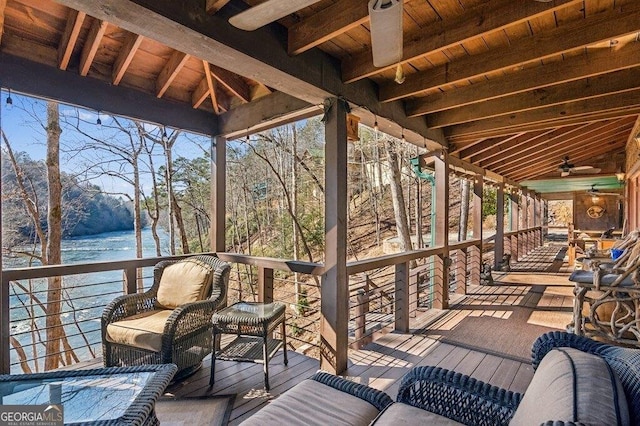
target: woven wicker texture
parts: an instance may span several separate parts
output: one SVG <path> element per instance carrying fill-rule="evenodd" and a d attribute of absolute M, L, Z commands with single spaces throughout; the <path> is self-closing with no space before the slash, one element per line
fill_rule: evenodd
<path fill-rule="evenodd" d="M 60 370 L 42 373 L 15 375 L 0 375 L 0 383 L 5 382 L 30 381 L 37 380 L 58 379 L 72 377 L 103 376 L 107 378 L 112 375 L 118 375 L 142 372 L 157 372 L 149 380 L 131 403 L 123 415 L 116 419 L 102 420 L 87 422 L 73 423 L 78 426 L 114 426 L 141 425 L 146 426 L 160 424 L 154 412 L 155 402 L 164 391 L 178 369 L 175 365 L 167 364 L 152 366 L 139 366 L 81 370 Z"/>
<path fill-rule="evenodd" d="M 397 401 L 412 405 L 470 426 L 484 426 L 507 425 L 512 417 L 522 398 L 521 394 L 496 387 L 462 374 L 437 367 L 421 366 L 413 369 L 403 377 L 398 393 Z"/>
<path fill-rule="evenodd" d="M 600 356 L 608 363 L 621 381 L 626 397 L 632 424 L 640 425 L 640 349 L 627 348 L 596 342 L 586 337 L 559 331 L 555 331 L 544 334 L 537 339 L 532 348 L 532 364 L 535 369 L 546 354 L 551 350 L 558 347 L 569 347 Z"/>
<path fill-rule="evenodd" d="M 355 396 L 368 402 L 381 411 L 393 402 L 391 398 L 385 393 L 367 386 L 350 381 L 341 377 L 335 376 L 325 372 L 317 372 L 311 379 L 324 384 L 333 388 L 349 394 Z"/>
<path fill-rule="evenodd" d="M 212 269 L 210 291 L 205 300 L 182 305 L 174 310 L 167 320 L 162 339 L 162 347 L 159 353 L 131 346 L 109 342 L 106 337 L 107 325 L 136 314 L 157 309 L 157 293 L 162 273 L 166 267 L 177 261 L 164 261 L 157 264 L 154 269 L 154 282 L 151 288 L 143 293 L 122 296 L 115 299 L 105 308 L 102 318 L 103 361 L 106 367 L 117 366 L 172 363 L 177 365 L 181 376 L 197 368 L 204 357 L 211 353 L 211 317 L 217 308 L 225 305 L 230 265 L 213 256 L 199 255 L 191 258 L 201 261 L 204 266 Z"/>

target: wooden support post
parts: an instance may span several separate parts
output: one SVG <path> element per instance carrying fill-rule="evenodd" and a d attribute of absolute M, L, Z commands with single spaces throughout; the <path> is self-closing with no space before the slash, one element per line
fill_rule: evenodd
<path fill-rule="evenodd" d="M 456 293 L 462 295 L 466 294 L 466 289 L 467 285 L 466 281 L 467 263 L 467 252 L 463 249 L 459 249 L 455 251 L 455 257 L 456 257 L 454 269 L 456 284 Z M 474 246 L 469 249 L 478 248 Z"/>
<path fill-rule="evenodd" d="M 369 341 L 364 341 L 364 337 L 366 329 L 366 315 L 369 310 L 369 298 L 368 291 L 360 288 L 356 297 L 355 318 L 355 329 L 354 333 L 355 341 L 355 348 L 360 349 Z"/>
<path fill-rule="evenodd" d="M 123 270 L 123 290 L 124 294 L 135 294 L 137 291 L 137 267 L 130 267 Z"/>
<path fill-rule="evenodd" d="M 494 267 L 496 270 L 501 263 L 505 254 L 504 239 L 505 214 L 504 203 L 505 205 L 504 183 L 500 183 L 498 186 L 496 196 L 496 230 L 494 252 Z"/>
<path fill-rule="evenodd" d="M 448 309 L 449 303 L 448 289 L 449 285 L 449 251 L 448 247 L 449 219 L 449 161 L 448 154 L 443 151 L 440 155 L 435 157 L 435 177 L 436 205 L 431 207 L 436 209 L 436 222 L 432 230 L 435 234 L 435 242 L 436 246 L 443 246 L 443 251 L 441 254 L 434 256 L 434 271 L 433 296 L 432 307 L 439 309 Z"/>
<path fill-rule="evenodd" d="M 409 332 L 409 311 L 410 307 L 409 298 L 409 263 L 400 263 L 395 266 L 395 330 L 401 332 L 405 333 Z"/>
<path fill-rule="evenodd" d="M 210 198 L 212 223 L 211 221 L 210 240 L 211 251 L 218 252 L 224 252 L 226 249 L 225 234 L 226 212 L 226 138 L 222 136 L 217 136 L 212 138 L 211 155 L 211 193 Z"/>
<path fill-rule="evenodd" d="M 509 195 L 509 202 L 510 224 L 510 231 L 513 232 L 519 230 L 519 203 L 518 205 L 519 196 L 517 192 L 511 192 Z M 519 239 L 517 234 L 514 234 L 511 238 L 511 256 L 512 260 L 516 262 L 519 260 L 518 241 Z"/>
<path fill-rule="evenodd" d="M 258 266 L 258 301 L 262 303 L 271 303 L 275 300 L 273 298 L 274 280 L 274 269 Z"/>
<path fill-rule="evenodd" d="M 472 202 L 473 208 L 473 239 L 477 239 L 482 240 L 483 229 L 482 216 L 483 192 L 483 177 L 477 174 L 474 179 L 473 196 Z M 473 246 L 468 248 L 466 252 L 468 259 L 465 259 L 465 265 L 468 261 L 469 271 L 469 284 L 475 286 L 480 285 L 480 274 L 482 266 L 482 255 L 483 247 L 481 241 L 479 246 Z M 466 283 L 464 289 L 466 293 Z"/>
<path fill-rule="evenodd" d="M 346 266 L 347 214 L 347 132 L 346 124 L 347 105 L 342 99 L 332 98 L 325 100 L 325 257 L 325 272 L 322 277 L 321 288 L 320 351 L 320 368 L 338 375 L 347 368 L 349 299 L 348 288 L 348 278 Z"/>

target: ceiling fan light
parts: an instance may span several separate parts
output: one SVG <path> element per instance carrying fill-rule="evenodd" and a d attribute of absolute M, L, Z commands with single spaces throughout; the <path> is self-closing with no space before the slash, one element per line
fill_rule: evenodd
<path fill-rule="evenodd" d="M 368 4 L 370 23 L 373 63 L 375 67 L 383 67 L 400 62 L 402 58 L 403 42 L 403 0 L 370 0 Z"/>

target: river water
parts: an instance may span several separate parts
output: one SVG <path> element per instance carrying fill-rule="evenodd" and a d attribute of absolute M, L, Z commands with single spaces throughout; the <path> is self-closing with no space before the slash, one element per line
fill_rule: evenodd
<path fill-rule="evenodd" d="M 69 276 L 63 277 L 64 296 L 62 320 L 69 340 L 81 360 L 101 355 L 101 347 L 100 318 L 105 306 L 112 300 L 123 293 L 123 273 L 122 270 Z M 31 368 L 35 371 L 33 358 L 42 357 L 44 345 L 37 341 L 44 338 L 45 314 L 39 302 L 45 303 L 47 294 L 47 281 L 42 280 L 24 280 L 10 285 L 10 312 L 11 334 L 24 349 Z M 88 236 L 78 237 L 62 240 L 62 259 L 64 264 L 75 264 L 135 259 L 135 235 L 133 231 L 119 231 Z M 150 229 L 143 229 L 143 257 L 156 257 L 155 245 Z M 3 257 L 3 268 L 16 268 L 29 266 L 26 258 L 11 258 Z M 22 372 L 18 363 L 17 351 L 12 346 L 11 351 L 12 373 Z M 161 242 L 161 255 L 169 255 L 168 235 L 163 231 L 160 236 Z M 145 288 L 152 284 L 152 267 L 143 269 Z M 41 333 L 33 332 L 37 328 Z"/>

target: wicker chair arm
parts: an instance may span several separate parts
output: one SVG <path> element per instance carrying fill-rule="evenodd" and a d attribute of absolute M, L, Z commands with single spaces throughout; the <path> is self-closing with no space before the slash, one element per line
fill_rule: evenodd
<path fill-rule="evenodd" d="M 552 331 L 544 334 L 538 337 L 532 346 L 532 365 L 535 371 L 545 355 L 553 349 L 560 347 L 568 347 L 577 349 L 589 353 L 595 353 L 598 347 L 603 345 L 584 336 L 574 334 L 561 331 Z"/>
<path fill-rule="evenodd" d="M 203 328 L 208 328 L 212 327 L 211 317 L 220 304 L 221 300 L 214 300 L 209 299 L 205 300 L 199 301 L 184 304 L 174 309 L 166 322 L 162 339 L 170 342 L 180 338 L 182 336 L 199 331 Z"/>
<path fill-rule="evenodd" d="M 427 366 L 420 366 L 414 368 L 403 377 L 398 393 L 397 401 L 417 407 L 467 425 L 507 425 L 514 414 L 522 398 L 521 394 L 493 386 L 465 375 L 437 367 Z"/>
<path fill-rule="evenodd" d="M 392 399 L 385 393 L 376 389 L 360 384 L 351 381 L 338 376 L 333 375 L 326 372 L 319 371 L 311 377 L 311 379 L 331 387 L 359 398 L 368 402 L 380 411 L 381 411 L 389 405 L 393 403 Z"/>
<path fill-rule="evenodd" d="M 114 322 L 119 321 L 127 317 L 152 310 L 155 308 L 155 296 L 149 292 L 145 292 L 120 296 L 111 301 L 105 308 L 102 315 L 102 323 L 103 329 L 107 325 Z"/>

